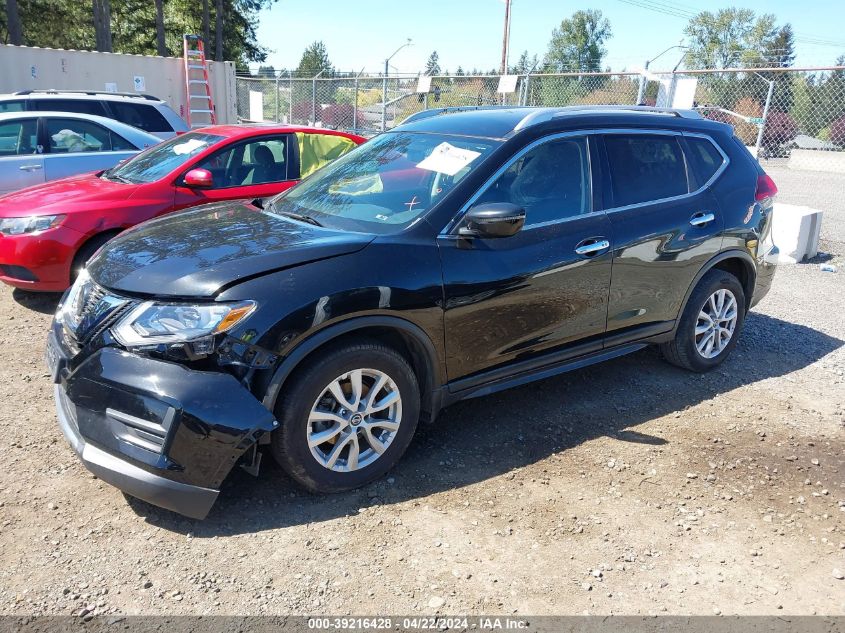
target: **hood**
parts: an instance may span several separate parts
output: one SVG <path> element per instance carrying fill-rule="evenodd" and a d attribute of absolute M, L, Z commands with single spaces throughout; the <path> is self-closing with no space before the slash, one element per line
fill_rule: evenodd
<path fill-rule="evenodd" d="M 75 208 L 90 210 L 90 203 L 106 200 L 122 200 L 130 197 L 140 186 L 108 181 L 97 177 L 93 172 L 67 178 L 56 180 L 26 188 L 0 197 L 0 217 L 16 217 L 22 215 L 36 215 L 53 211 L 64 213 Z"/>
<path fill-rule="evenodd" d="M 208 205 L 147 222 L 125 232 L 107 244 L 88 265 L 89 275 L 99 284 L 114 291 L 146 295 L 184 297 L 211 297 L 233 282 L 290 267 L 358 251 L 371 242 L 375 236 L 312 226 L 259 210 L 243 201 Z"/>

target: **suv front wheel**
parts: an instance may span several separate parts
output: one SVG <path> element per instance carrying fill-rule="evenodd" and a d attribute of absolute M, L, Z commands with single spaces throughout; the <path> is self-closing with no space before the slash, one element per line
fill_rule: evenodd
<path fill-rule="evenodd" d="M 294 480 L 312 492 L 327 493 L 343 491 L 363 485 L 383 475 L 399 460 L 412 439 L 419 418 L 420 394 L 416 376 L 406 360 L 395 350 L 376 342 L 349 343 L 325 350 L 309 360 L 283 389 L 283 394 L 276 406 L 276 415 L 281 427 L 272 435 L 271 446 L 275 459 Z"/>
<path fill-rule="evenodd" d="M 696 372 L 708 371 L 722 363 L 735 347 L 743 324 L 746 311 L 746 300 L 742 285 L 734 275 L 722 270 L 714 269 L 705 274 L 689 298 L 673 340 L 660 346 L 664 357 L 671 363 Z"/>

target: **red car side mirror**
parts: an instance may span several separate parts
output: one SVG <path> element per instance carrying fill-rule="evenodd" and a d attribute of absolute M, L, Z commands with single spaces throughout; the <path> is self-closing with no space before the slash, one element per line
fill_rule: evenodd
<path fill-rule="evenodd" d="M 208 169 L 196 168 L 187 172 L 183 178 L 185 186 L 193 188 L 211 188 L 213 185 L 213 178 L 212 174 Z"/>

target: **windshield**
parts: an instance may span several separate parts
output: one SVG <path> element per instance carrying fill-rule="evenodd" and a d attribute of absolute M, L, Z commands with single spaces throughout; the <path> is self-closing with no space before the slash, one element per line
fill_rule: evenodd
<path fill-rule="evenodd" d="M 403 132 L 389 132 L 375 138 L 318 171 L 295 187 L 275 198 L 267 208 L 267 212 L 288 213 L 309 217 L 325 225 L 356 231 L 390 233 L 401 229 L 426 212 L 474 168 L 500 143 L 489 139 L 477 139 L 457 136 Z"/>
<path fill-rule="evenodd" d="M 101 177 L 111 180 L 135 184 L 142 184 L 156 181 L 183 165 L 194 156 L 225 138 L 221 136 L 205 133 L 191 132 L 170 139 L 154 146 L 138 154 L 122 164 L 103 173 Z"/>

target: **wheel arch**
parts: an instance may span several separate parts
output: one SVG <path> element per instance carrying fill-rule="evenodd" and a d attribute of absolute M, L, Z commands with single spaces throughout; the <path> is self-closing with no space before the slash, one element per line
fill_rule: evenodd
<path fill-rule="evenodd" d="M 420 386 L 421 398 L 421 421 L 433 421 L 441 407 L 441 387 L 443 383 L 441 364 L 434 344 L 426 333 L 418 326 L 402 318 L 390 316 L 365 316 L 352 318 L 319 331 L 298 344 L 283 360 L 273 373 L 264 391 L 262 403 L 272 412 L 283 386 L 302 362 L 318 351 L 351 338 L 367 337 L 387 343 L 405 356 L 413 369 Z"/>
<path fill-rule="evenodd" d="M 681 315 L 683 314 L 691 295 L 703 277 L 711 270 L 716 269 L 723 270 L 732 274 L 738 278 L 743 288 L 745 295 L 746 312 L 750 305 L 756 281 L 756 267 L 753 259 L 748 253 L 737 249 L 733 249 L 720 253 L 712 258 L 703 266 L 687 289 L 685 294 L 673 328 L 670 333 L 660 338 L 669 340 L 674 337 L 680 322 Z"/>
<path fill-rule="evenodd" d="M 76 263 L 78 256 L 90 245 L 96 241 L 106 238 L 103 243 L 104 243 L 112 239 L 127 229 L 120 227 L 112 227 L 110 228 L 105 228 L 87 236 L 79 245 L 74 254 L 72 261 L 72 265 Z"/>

